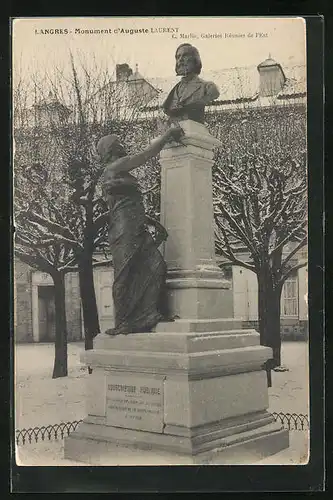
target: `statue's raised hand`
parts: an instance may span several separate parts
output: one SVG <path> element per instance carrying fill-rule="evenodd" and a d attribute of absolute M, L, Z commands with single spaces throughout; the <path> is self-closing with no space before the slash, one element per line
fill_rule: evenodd
<path fill-rule="evenodd" d="M 176 127 L 171 127 L 166 131 L 165 136 L 167 142 L 174 141 L 179 142 L 182 136 L 184 136 L 184 133 L 183 129 L 179 126 L 174 126 Z"/>

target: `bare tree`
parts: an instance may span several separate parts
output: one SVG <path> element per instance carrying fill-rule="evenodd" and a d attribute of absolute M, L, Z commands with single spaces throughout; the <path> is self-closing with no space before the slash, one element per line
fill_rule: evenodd
<path fill-rule="evenodd" d="M 36 126 L 36 120 L 39 110 L 33 106 L 37 95 L 36 87 L 31 81 L 29 85 L 20 77 L 16 77 L 13 96 L 14 112 L 14 204 L 15 245 L 14 249 L 16 257 L 31 267 L 51 275 L 54 283 L 56 316 L 55 321 L 55 357 L 53 373 L 53 378 L 67 376 L 67 330 L 65 306 L 65 276 L 73 263 L 74 257 L 71 240 L 64 230 L 61 235 L 55 236 L 54 231 L 61 226 L 62 221 L 59 208 L 65 204 L 59 202 L 62 191 L 58 176 L 58 172 L 53 160 L 56 153 L 43 129 Z M 42 142 L 44 147 L 39 147 Z"/>
<path fill-rule="evenodd" d="M 47 192 L 47 186 L 50 182 L 48 169 L 37 163 L 28 167 L 23 165 L 16 168 L 21 170 L 15 177 L 15 254 L 21 261 L 34 268 L 51 275 L 54 283 L 56 316 L 55 317 L 55 358 L 52 378 L 67 376 L 67 332 L 65 298 L 65 274 L 69 272 L 74 261 L 73 245 L 69 235 L 63 230 L 59 231 L 61 223 L 55 197 L 51 200 L 48 196 L 44 196 Z M 57 229 L 58 235 L 54 234 Z M 53 181 L 52 186 L 56 188 Z"/>
<path fill-rule="evenodd" d="M 306 265 L 306 260 L 299 258 L 301 249 L 306 246 L 307 208 L 306 144 L 306 118 L 304 106 L 293 105 L 285 106 L 274 106 L 256 109 L 243 109 L 237 113 L 214 116 L 223 145 L 217 153 L 214 171 L 214 186 L 216 237 L 216 251 L 227 258 L 227 262 L 249 269 L 256 274 L 258 283 L 258 313 L 261 344 L 273 347 L 273 366 L 281 365 L 280 304 L 282 287 L 286 280 L 300 268 Z"/>
<path fill-rule="evenodd" d="M 89 63 L 81 59 L 76 62 L 71 54 L 70 59 L 71 70 L 67 78 L 58 70 L 48 79 L 53 97 L 57 102 L 68 102 L 68 107 L 72 112 L 67 121 L 56 119 L 54 114 L 49 113 L 48 117 L 50 130 L 55 139 L 63 158 L 64 175 L 63 179 L 71 194 L 75 216 L 70 230 L 80 244 L 75 251 L 78 266 L 85 333 L 85 347 L 90 350 L 93 346 L 93 337 L 100 332 L 93 276 L 93 267 L 94 251 L 107 248 L 107 233 L 108 211 L 99 182 L 103 168 L 96 157 L 95 144 L 102 135 L 109 133 L 118 134 L 130 150 L 137 149 L 146 139 L 145 128 L 138 122 L 138 115 L 142 106 L 150 98 L 149 89 L 145 93 L 143 84 L 135 80 L 110 78 L 109 72 L 93 60 Z"/>
<path fill-rule="evenodd" d="M 33 93 L 33 106 L 28 106 L 24 86 L 20 80 L 16 88 L 17 116 L 16 126 L 20 144 L 20 155 L 24 155 L 25 149 L 32 150 L 27 140 L 35 130 L 34 153 L 49 160 L 56 174 L 60 196 L 57 203 L 58 217 L 58 227 L 49 225 L 45 217 L 43 223 L 55 237 L 62 238 L 66 237 L 72 244 L 73 260 L 71 270 L 78 269 L 85 333 L 85 349 L 93 348 L 93 338 L 100 330 L 93 276 L 94 254 L 96 250 L 105 250 L 107 246 L 107 224 L 109 215 L 100 184 L 100 179 L 103 168 L 96 157 L 95 144 L 102 135 L 110 133 L 118 133 L 130 151 L 134 151 L 147 142 L 151 127 L 145 127 L 146 122 L 138 119 L 141 108 L 151 96 L 150 86 L 145 92 L 143 82 L 135 80 L 115 80 L 106 68 L 92 60 L 88 63 L 84 60 L 70 55 L 70 70 L 66 72 L 57 67 L 52 74 L 39 75 L 33 79 Z M 47 192 L 43 190 L 43 196 L 54 204 L 52 189 Z M 148 222 L 153 225 L 159 226 L 150 214 Z M 27 211 L 25 216 L 29 218 L 31 214 Z M 147 192 L 151 190 L 148 183 Z"/>

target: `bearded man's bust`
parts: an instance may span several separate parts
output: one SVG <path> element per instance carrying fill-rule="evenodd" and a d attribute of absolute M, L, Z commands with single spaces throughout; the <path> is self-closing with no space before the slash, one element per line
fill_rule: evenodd
<path fill-rule="evenodd" d="M 163 104 L 164 112 L 172 119 L 176 121 L 185 120 L 193 120 L 204 124 L 204 116 L 205 106 L 210 104 L 219 97 L 219 91 L 216 85 L 212 82 L 202 80 L 198 75 L 200 74 L 202 65 L 198 50 L 193 46 L 189 44 L 181 44 L 176 51 L 176 74 L 183 77 L 180 81 L 171 91 Z"/>

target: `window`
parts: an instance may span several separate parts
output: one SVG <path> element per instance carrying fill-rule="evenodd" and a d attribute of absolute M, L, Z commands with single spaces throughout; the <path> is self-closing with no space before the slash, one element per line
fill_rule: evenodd
<path fill-rule="evenodd" d="M 281 313 L 282 316 L 298 316 L 298 279 L 297 275 L 289 277 L 284 284 L 282 292 L 282 296 Z"/>

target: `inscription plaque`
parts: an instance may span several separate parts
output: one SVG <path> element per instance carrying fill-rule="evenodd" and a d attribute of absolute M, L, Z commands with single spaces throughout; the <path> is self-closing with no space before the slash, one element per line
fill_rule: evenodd
<path fill-rule="evenodd" d="M 106 401 L 107 405 L 106 416 L 107 425 L 131 429 L 146 430 L 154 432 L 162 432 L 163 428 L 163 379 L 150 376 L 139 376 L 122 373 L 110 373 L 107 379 L 106 396 Z"/>

